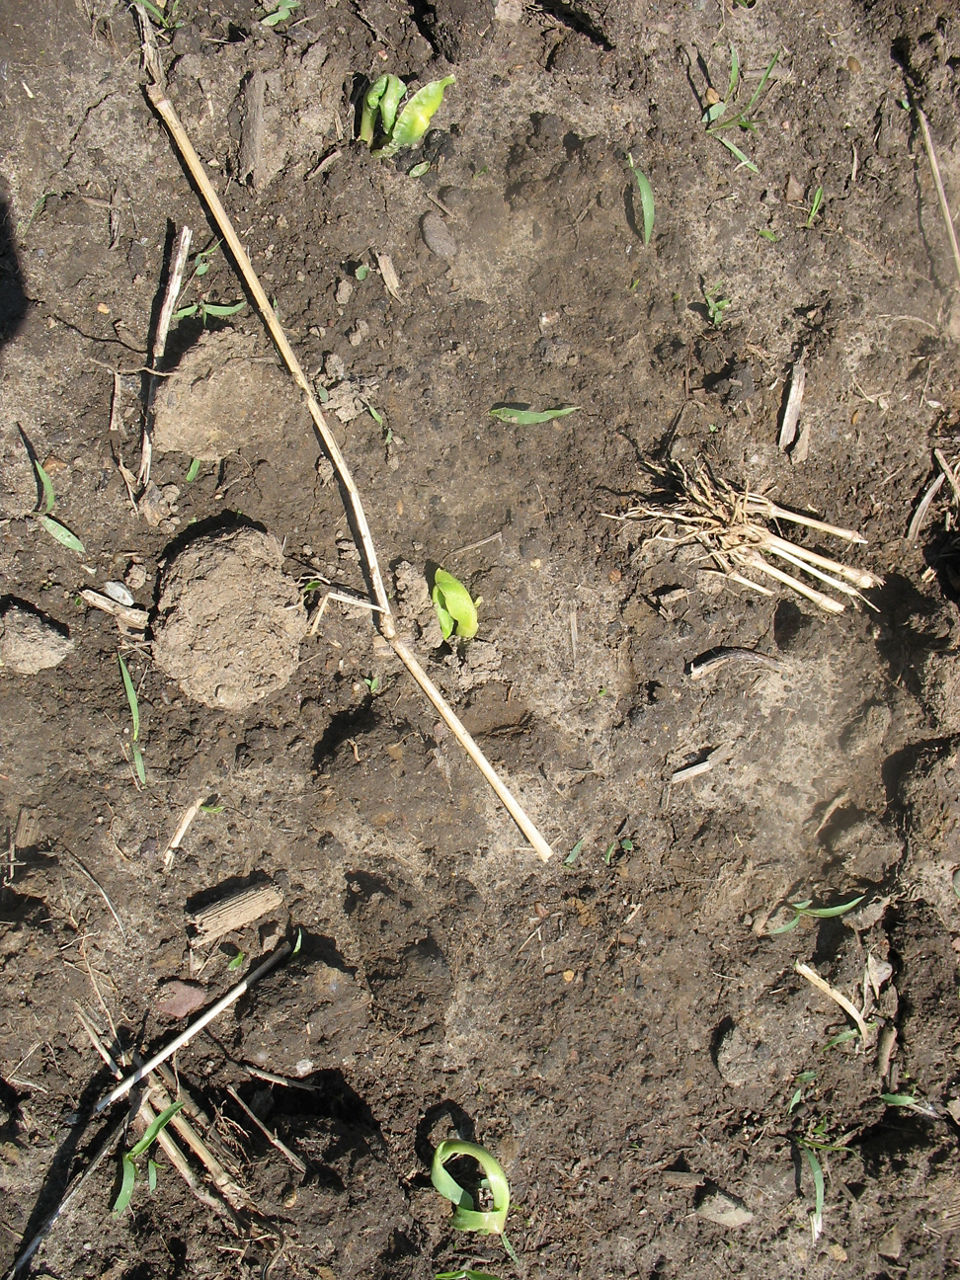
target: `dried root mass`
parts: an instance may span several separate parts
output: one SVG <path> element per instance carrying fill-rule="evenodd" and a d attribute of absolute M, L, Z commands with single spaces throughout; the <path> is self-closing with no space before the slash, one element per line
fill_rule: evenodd
<path fill-rule="evenodd" d="M 624 520 L 646 520 L 659 522 L 653 537 L 678 543 L 699 543 L 709 554 L 717 568 L 734 581 L 764 594 L 775 594 L 769 585 L 755 579 L 756 575 L 794 591 L 829 613 L 841 613 L 849 597 L 875 608 L 861 593 L 882 585 L 883 579 L 874 573 L 840 563 L 784 537 L 778 528 L 784 523 L 802 527 L 852 543 L 863 544 L 867 540 L 857 533 L 784 508 L 763 496 L 735 486 L 704 465 L 692 473 L 675 461 L 664 467 L 649 467 L 661 492 L 615 517 Z M 805 582 L 798 573 L 827 586 L 832 595 Z"/>

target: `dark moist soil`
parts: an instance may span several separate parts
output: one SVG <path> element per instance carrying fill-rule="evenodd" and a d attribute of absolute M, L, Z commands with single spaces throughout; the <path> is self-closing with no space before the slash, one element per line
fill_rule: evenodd
<path fill-rule="evenodd" d="M 94 1154 L 120 1109 L 75 1124 L 112 1081 L 76 1016 L 78 1005 L 123 1062 L 158 1048 L 281 940 L 300 931 L 303 946 L 176 1057 L 178 1079 L 202 1104 L 237 1185 L 238 1227 L 192 1194 L 161 1152 L 152 1194 L 142 1165 L 128 1211 L 109 1213 L 138 1121 L 88 1179 L 33 1258 L 34 1273 L 62 1277 L 427 1277 L 466 1266 L 507 1277 L 943 1277 L 960 1260 L 960 1030 L 957 1015 L 960 695 L 955 504 L 945 483 L 912 541 L 906 529 L 938 466 L 960 454 L 958 283 L 915 108 L 927 113 L 949 201 L 960 210 L 960 19 L 950 3 L 834 0 L 808 5 L 552 4 L 306 0 L 272 28 L 247 0 L 183 1 L 158 41 L 172 99 L 328 412 L 361 491 L 401 630 L 554 849 L 540 862 L 362 611 L 332 600 L 312 626 L 324 590 L 365 595 L 363 572 L 331 469 L 250 303 L 227 317 L 200 311 L 247 295 L 144 92 L 134 16 L 115 0 L 4 0 L 0 54 L 2 113 L 0 688 L 3 814 L 0 1257 L 8 1267 Z M 612 520 L 652 490 L 647 465 L 671 462 L 713 473 L 863 534 L 865 546 L 791 529 L 800 542 L 884 576 L 885 584 L 833 617 L 769 579 L 767 596 L 716 575 L 703 549 L 653 539 L 654 524 Z M 483 1142 L 507 1171 L 515 1266 L 496 1238 L 458 1234 L 427 1176 L 434 1143 L 457 1134 Z M 354 141 L 358 92 L 382 71 L 420 82 L 456 74 L 421 149 L 380 160 Z M 148 363 L 173 244 L 182 225 L 194 231 L 189 279 L 163 362 L 150 490 L 136 481 Z M 443 643 L 426 588 L 440 564 L 482 598 L 477 640 Z M 740 56 L 742 108 L 779 50 L 751 130 L 707 135 L 701 113 L 728 89 L 731 42 Z M 269 885 L 284 904 L 206 943 L 192 922 L 226 893 Z M 792 368 L 805 357 L 804 458 L 776 447 Z M 51 537 L 32 460 L 42 464 L 81 553 Z M 137 610 L 124 627 L 79 594 L 125 583 Z M 761 666 L 738 657 L 691 679 L 685 665 L 721 645 L 755 649 L 778 661 Z M 839 905 L 864 895 L 855 909 L 780 933 L 792 901 Z M 522 427 L 489 416 L 501 402 L 579 410 Z M 802 961 L 865 1014 L 865 1043 L 840 1005 L 797 972 Z M 628 153 L 652 184 L 657 218 L 649 246 Z M 301 1164 L 270 1144 L 227 1091 L 231 1086 Z M 212 796 L 169 856 L 164 853 L 188 807 Z M 135 745 L 118 651 L 139 694 Z M 814 1233 L 815 1167 L 826 1177 L 821 1232 Z M 387 291 L 380 255 L 390 257 L 400 288 Z"/>

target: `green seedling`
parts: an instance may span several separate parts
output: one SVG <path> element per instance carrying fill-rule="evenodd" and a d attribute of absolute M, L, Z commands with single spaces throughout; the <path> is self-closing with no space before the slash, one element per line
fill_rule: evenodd
<path fill-rule="evenodd" d="M 797 1088 L 792 1096 L 787 1109 L 787 1116 L 791 1115 L 792 1113 L 801 1102 L 804 1096 L 804 1085 L 815 1082 L 817 1072 L 810 1070 L 799 1073 L 796 1077 Z"/>
<path fill-rule="evenodd" d="M 131 716 L 132 727 L 131 736 L 131 747 L 135 771 L 142 786 L 146 784 L 145 767 L 142 752 L 139 744 L 140 720 L 138 697 L 128 668 L 122 656 L 118 653 L 118 659 L 123 685 Z"/>
<path fill-rule="evenodd" d="M 140 1140 L 127 1152 L 122 1155 L 122 1167 L 121 1186 L 112 1208 L 112 1215 L 119 1218 L 129 1205 L 132 1198 L 136 1176 L 136 1159 L 148 1150 L 160 1133 L 185 1104 L 182 1100 L 171 1104 L 153 1120 Z M 148 1163 L 148 1183 L 151 1190 L 156 1188 L 156 1166 L 151 1159 Z"/>
<path fill-rule="evenodd" d="M 785 924 L 769 930 L 769 936 L 780 935 L 791 932 L 798 927 L 801 919 L 805 918 L 821 920 L 839 917 L 853 909 L 864 900 L 865 895 L 860 895 L 846 902 L 830 907 L 812 907 L 812 899 L 785 904 L 794 914 Z"/>
<path fill-rule="evenodd" d="M 453 1272 L 436 1273 L 435 1280 L 498 1280 L 498 1278 L 488 1273 L 470 1269 L 461 1269 Z"/>
<path fill-rule="evenodd" d="M 142 0 L 143 6 L 149 17 L 164 31 L 171 32 L 183 26 L 184 22 L 178 19 L 180 0 L 158 0 L 154 3 L 150 0 Z"/>
<path fill-rule="evenodd" d="M 189 318 L 199 315 L 203 326 L 206 327 L 210 320 L 226 318 L 238 314 L 247 304 L 243 300 L 230 304 L 209 303 L 204 300 L 180 308 L 173 313 L 173 319 L 178 320 Z"/>
<path fill-rule="evenodd" d="M 434 576 L 432 599 L 444 639 L 448 640 L 455 634 L 459 639 L 470 640 L 475 636 L 478 629 L 477 606 L 480 600 L 474 601 L 461 582 L 443 569 L 437 569 Z"/>
<path fill-rule="evenodd" d="M 571 866 L 576 863 L 583 848 L 585 842 L 584 838 L 580 838 L 574 845 L 564 860 L 563 866 Z"/>
<path fill-rule="evenodd" d="M 795 1144 L 808 1167 L 813 1178 L 814 1188 L 815 1205 L 810 1220 L 812 1239 L 815 1245 L 822 1231 L 825 1197 L 825 1181 L 822 1166 L 816 1152 L 816 1144 L 810 1144 L 806 1139 L 795 1139 Z"/>
<path fill-rule="evenodd" d="M 433 117 L 441 105 L 446 88 L 456 82 L 453 76 L 430 82 L 415 93 L 401 106 L 407 87 L 397 76 L 385 74 L 379 77 L 368 89 L 363 97 L 358 139 L 373 149 L 376 132 L 380 134 L 382 142 L 371 154 L 387 159 L 403 148 L 414 146 L 422 139 Z"/>
<path fill-rule="evenodd" d="M 196 480 L 202 465 L 200 458 L 193 458 L 185 476 L 186 483 L 191 483 Z"/>
<path fill-rule="evenodd" d="M 414 178 L 419 178 L 424 176 L 432 167 L 430 161 L 423 161 L 410 168 L 408 176 Z"/>
<path fill-rule="evenodd" d="M 85 549 L 81 540 L 66 526 L 50 514 L 55 506 L 56 498 L 51 478 L 43 466 L 33 457 L 31 449 L 31 461 L 35 471 L 40 489 L 39 503 L 35 513 L 39 523 L 49 535 L 62 545 L 80 555 L 84 554 Z"/>
<path fill-rule="evenodd" d="M 242 967 L 245 957 L 243 950 L 238 950 L 236 954 L 232 957 L 227 966 L 228 972 L 232 972 L 237 970 Z"/>
<path fill-rule="evenodd" d="M 510 1203 L 510 1194 L 507 1179 L 499 1163 L 485 1148 L 473 1142 L 449 1139 L 438 1144 L 432 1161 L 430 1177 L 434 1188 L 454 1205 L 451 1225 L 457 1230 L 498 1235 L 510 1257 L 517 1263 L 517 1256 L 504 1231 Z M 457 1183 L 447 1171 L 446 1164 L 457 1157 L 466 1157 L 476 1161 L 484 1175 L 480 1182 L 480 1190 L 489 1197 L 490 1208 L 478 1210 L 472 1195 Z"/>
<path fill-rule="evenodd" d="M 758 229 L 758 236 L 759 236 L 771 243 L 777 243 L 779 240 L 779 236 L 773 231 L 767 228 Z"/>
<path fill-rule="evenodd" d="M 823 1046 L 825 1050 L 838 1046 L 851 1040 L 858 1040 L 861 1038 L 858 1030 L 849 1027 L 842 1030 L 827 1041 Z"/>
<path fill-rule="evenodd" d="M 279 0 L 272 10 L 267 13 L 261 20 L 261 26 L 273 27 L 290 18 L 294 10 L 300 7 L 300 0 Z"/>
<path fill-rule="evenodd" d="M 609 844 L 606 848 L 603 857 L 604 862 L 607 866 L 611 865 L 615 855 L 619 853 L 631 853 L 634 849 L 633 841 L 627 837 L 621 837 Z"/>
<path fill-rule="evenodd" d="M 652 187 L 646 175 L 635 165 L 632 154 L 628 153 L 628 166 L 633 174 L 636 181 L 640 197 L 643 223 L 643 242 L 645 246 L 649 245 L 654 227 L 655 217 L 655 208 Z"/>
<path fill-rule="evenodd" d="M 212 795 L 209 800 L 200 806 L 200 812 L 209 815 L 218 815 L 224 811 L 226 806 L 220 802 L 218 795 Z"/>
<path fill-rule="evenodd" d="M 732 300 L 724 294 L 724 287 L 721 282 L 709 289 L 704 288 L 704 298 L 710 323 L 716 328 L 721 328 L 727 311 L 732 304 Z"/>
<path fill-rule="evenodd" d="M 381 680 L 379 676 L 374 676 L 370 677 L 363 677 L 363 682 L 367 687 L 371 695 L 375 695 L 381 690 L 382 684 Z"/>
<path fill-rule="evenodd" d="M 518 405 L 504 404 L 499 404 L 492 407 L 489 411 L 490 415 L 500 421 L 514 425 L 533 425 L 549 422 L 568 415 L 579 410 L 580 406 L 569 406 L 553 408 L 541 411 L 533 411 Z"/>
<path fill-rule="evenodd" d="M 755 173 L 759 171 L 757 166 L 723 131 L 735 127 L 746 132 L 755 132 L 757 128 L 754 118 L 754 109 L 758 104 L 771 74 L 779 59 L 780 51 L 775 54 L 764 71 L 757 87 L 744 108 L 736 109 L 732 103 L 740 86 L 740 63 L 735 46 L 730 44 L 730 72 L 727 92 L 723 99 L 710 102 L 701 119 L 706 124 L 708 136 L 714 137 L 736 158 L 740 165 Z"/>
<path fill-rule="evenodd" d="M 810 229 L 821 208 L 823 201 L 823 186 L 818 186 L 814 194 L 811 207 L 804 225 L 806 229 Z"/>

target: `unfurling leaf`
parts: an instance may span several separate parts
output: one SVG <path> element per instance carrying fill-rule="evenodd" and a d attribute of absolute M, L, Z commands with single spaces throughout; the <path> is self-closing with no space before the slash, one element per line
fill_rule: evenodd
<path fill-rule="evenodd" d="M 432 598 L 444 639 L 448 639 L 455 634 L 460 638 L 466 640 L 472 639 L 477 633 L 478 623 L 476 604 L 463 584 L 452 575 L 442 569 L 437 569 L 434 578 Z"/>

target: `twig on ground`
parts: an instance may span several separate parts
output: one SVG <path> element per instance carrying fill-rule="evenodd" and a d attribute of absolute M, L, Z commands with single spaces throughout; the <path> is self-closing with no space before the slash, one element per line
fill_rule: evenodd
<path fill-rule="evenodd" d="M 955 268 L 960 280 L 960 248 L 941 175 L 926 116 L 920 105 L 914 102 L 914 107 L 920 127 L 921 134 L 933 177 L 940 208 L 946 228 Z"/>
<path fill-rule="evenodd" d="M 232 1086 L 228 1086 L 227 1091 L 230 1096 L 242 1109 L 266 1138 L 290 1163 L 300 1174 L 307 1174 L 307 1165 L 282 1140 L 263 1123 L 243 1100 Z"/>
<path fill-rule="evenodd" d="M 144 66 L 152 81 L 145 86 L 146 95 L 168 130 L 209 211 L 217 225 L 279 353 L 304 398 L 318 434 L 340 480 L 355 533 L 359 541 L 371 593 L 380 610 L 377 619 L 379 629 L 442 718 L 497 795 L 539 857 L 546 862 L 553 851 L 404 642 L 398 637 L 370 530 L 359 493 L 341 449 L 327 423 L 303 369 L 284 332 L 246 252 L 164 88 L 164 78 L 155 41 L 141 6 L 135 6 L 140 16 Z"/>
<path fill-rule="evenodd" d="M 174 833 L 163 852 L 161 859 L 164 869 L 169 870 L 173 863 L 175 853 L 178 849 L 190 826 L 200 811 L 208 792 L 204 792 L 196 798 L 192 804 L 186 809 Z"/>
<path fill-rule="evenodd" d="M 929 512 L 930 507 L 935 497 L 945 482 L 946 476 L 942 473 L 935 477 L 927 487 L 910 521 L 907 531 L 907 539 L 911 542 L 915 542 Z"/>
<path fill-rule="evenodd" d="M 94 886 L 103 898 L 120 931 L 122 937 L 126 938 L 126 933 L 123 924 L 108 895 L 103 887 L 96 878 L 87 868 L 78 856 L 65 846 L 61 846 L 63 850 L 75 863 L 80 871 Z"/>
<path fill-rule="evenodd" d="M 804 963 L 797 961 L 795 965 L 796 972 L 822 993 L 826 995 L 843 1009 L 855 1023 L 863 1041 L 868 1042 L 870 1035 L 870 1029 L 864 1020 L 861 1014 L 847 997 L 821 977 L 814 969 Z"/>
<path fill-rule="evenodd" d="M 143 487 L 149 482 L 152 460 L 152 425 L 153 403 L 157 385 L 156 371 L 163 360 L 172 317 L 180 292 L 193 232 L 184 225 L 179 234 L 171 265 L 152 348 L 151 371 L 147 385 L 144 408 L 141 454 L 138 482 Z"/>
<path fill-rule="evenodd" d="M 154 1069 L 191 1041 L 199 1032 L 237 1000 L 252 986 L 292 952 L 293 948 L 289 941 L 284 941 L 274 953 L 171 1041 L 168 1045 L 139 1067 L 98 1101 L 92 1114 L 98 1114 L 114 1102 L 122 1098 Z"/>

